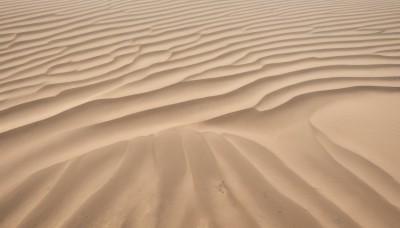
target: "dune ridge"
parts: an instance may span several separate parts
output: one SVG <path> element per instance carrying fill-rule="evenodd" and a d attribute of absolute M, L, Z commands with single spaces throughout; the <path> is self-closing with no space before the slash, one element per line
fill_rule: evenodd
<path fill-rule="evenodd" d="M 162 0 L 84 0 L 55 1 L 51 0 L 0 0 L 0 227 L 50 227 L 307 227 L 346 227 L 397 228 L 400 223 L 400 74 L 400 2 L 395 0 L 374 1 L 370 0 L 287 0 L 224 0 L 220 1 Z"/>

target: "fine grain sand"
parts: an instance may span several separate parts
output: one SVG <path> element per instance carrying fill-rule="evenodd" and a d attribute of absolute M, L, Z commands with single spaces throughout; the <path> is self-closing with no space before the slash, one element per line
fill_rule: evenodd
<path fill-rule="evenodd" d="M 161 228 L 224 227 L 228 228 L 277 227 L 294 228 L 341 227 L 400 228 L 400 0 L 80 0 L 0 0 L 0 228 L 83 228 L 156 227 Z"/>

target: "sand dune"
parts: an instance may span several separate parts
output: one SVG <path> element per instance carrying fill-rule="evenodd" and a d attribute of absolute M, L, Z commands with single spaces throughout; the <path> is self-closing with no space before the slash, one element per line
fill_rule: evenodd
<path fill-rule="evenodd" d="M 0 0 L 0 228 L 66 227 L 348 227 L 395 228 L 400 226 L 400 43 L 400 2 L 395 0 L 335 0 L 331 1 L 315 0 L 196 1 L 184 0 L 155 1 L 149 0 L 63 0 Z"/>

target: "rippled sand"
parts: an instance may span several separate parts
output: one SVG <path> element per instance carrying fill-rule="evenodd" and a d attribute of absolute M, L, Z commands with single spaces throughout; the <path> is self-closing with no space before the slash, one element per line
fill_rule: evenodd
<path fill-rule="evenodd" d="M 161 228 L 190 227 L 266 227 L 308 228 L 321 227 L 347 227 L 396 228 L 400 225 L 400 2 L 396 0 L 256 0 L 252 1 L 238 0 L 138 0 L 0 0 L 0 228 L 46 228 L 157 227 Z"/>

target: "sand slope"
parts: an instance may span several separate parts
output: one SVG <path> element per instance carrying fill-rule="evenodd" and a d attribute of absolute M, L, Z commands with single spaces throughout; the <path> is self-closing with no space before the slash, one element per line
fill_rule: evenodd
<path fill-rule="evenodd" d="M 0 0 L 0 227 L 65 227 L 329 227 L 400 227 L 400 2 L 395 0 L 332 0 L 254 0 L 193 1 L 189 0 L 154 1 L 150 0 L 66 0 Z"/>

